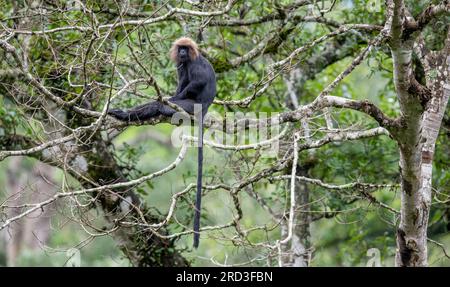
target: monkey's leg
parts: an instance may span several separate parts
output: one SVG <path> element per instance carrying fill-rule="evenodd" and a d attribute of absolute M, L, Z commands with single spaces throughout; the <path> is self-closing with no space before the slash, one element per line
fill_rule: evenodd
<path fill-rule="evenodd" d="M 190 114 L 194 114 L 194 105 L 197 103 L 192 99 L 187 99 L 179 100 L 172 98 L 168 100 L 180 107 L 188 113 Z M 169 106 L 165 105 L 162 105 L 160 109 L 160 113 L 165 116 L 171 116 L 177 112 L 177 111 Z"/>
<path fill-rule="evenodd" d="M 109 114 L 120 120 L 125 121 L 141 121 L 150 119 L 159 115 L 163 115 L 169 117 L 176 113 L 177 111 L 171 107 L 160 102 L 155 101 L 133 108 L 128 111 L 124 111 L 119 109 L 113 109 L 108 111 L 108 115 Z M 182 108 L 182 109 L 191 114 L 194 114 L 194 105 L 197 103 L 192 99 L 188 99 L 178 100 L 172 98 L 168 100 Z"/>
<path fill-rule="evenodd" d="M 146 120 L 152 118 L 161 114 L 160 110 L 163 105 L 159 102 L 151 102 L 134 108 L 128 111 L 124 111 L 119 109 L 113 109 L 108 111 L 108 115 L 109 114 L 120 120 L 125 121 L 139 121 Z"/>
<path fill-rule="evenodd" d="M 108 109 L 108 114 L 112 116 L 117 119 L 124 121 L 128 120 L 128 117 L 126 112 L 120 109 L 110 109 L 109 111 Z"/>

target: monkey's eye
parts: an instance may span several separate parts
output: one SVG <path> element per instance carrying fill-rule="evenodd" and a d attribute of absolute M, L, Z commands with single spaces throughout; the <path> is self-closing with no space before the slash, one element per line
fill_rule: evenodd
<path fill-rule="evenodd" d="M 185 47 L 180 47 L 179 51 L 179 55 L 182 56 L 186 56 L 188 52 L 188 49 Z"/>

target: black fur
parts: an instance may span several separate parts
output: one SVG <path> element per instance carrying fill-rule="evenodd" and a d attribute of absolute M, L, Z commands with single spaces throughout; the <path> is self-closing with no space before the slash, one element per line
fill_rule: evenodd
<path fill-rule="evenodd" d="M 216 82 L 215 73 L 213 68 L 206 58 L 200 55 L 195 59 L 189 58 L 189 47 L 183 46 L 178 47 L 177 63 L 178 85 L 175 95 L 168 100 L 177 105 L 190 114 L 194 114 L 194 104 L 202 104 L 202 111 L 201 115 L 196 115 L 199 121 L 198 164 L 197 187 L 196 201 L 194 221 L 194 242 L 193 246 L 197 248 L 199 244 L 199 236 L 201 201 L 202 178 L 203 158 L 203 118 L 206 114 L 209 107 L 213 101 L 216 95 Z M 168 105 L 155 101 L 134 108 L 127 111 L 116 109 L 109 110 L 109 114 L 120 120 L 127 121 L 143 121 L 161 115 L 170 117 L 177 111 Z"/>

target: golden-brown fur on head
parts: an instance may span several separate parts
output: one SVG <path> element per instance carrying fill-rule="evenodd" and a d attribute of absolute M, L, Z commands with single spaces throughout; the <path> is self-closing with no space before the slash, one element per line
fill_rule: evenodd
<path fill-rule="evenodd" d="M 189 55 L 191 60 L 195 60 L 199 55 L 199 52 L 197 44 L 190 38 L 186 37 L 181 37 L 174 42 L 170 50 L 170 57 L 173 61 L 177 62 L 178 47 L 183 46 L 185 46 L 189 48 Z"/>

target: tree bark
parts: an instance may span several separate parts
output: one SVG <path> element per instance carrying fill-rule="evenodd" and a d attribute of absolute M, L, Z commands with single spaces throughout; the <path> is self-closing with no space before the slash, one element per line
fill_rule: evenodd
<path fill-rule="evenodd" d="M 435 145 L 441 123 L 450 94 L 450 87 L 447 83 L 443 88 L 441 95 L 434 95 L 425 112 L 421 115 L 422 119 L 416 127 L 419 134 L 417 141 L 405 142 L 400 146 L 400 166 L 402 194 L 401 195 L 401 215 L 400 224 L 397 233 L 397 245 L 396 264 L 399 266 L 427 266 L 427 234 L 428 220 L 431 202 L 432 188 L 432 164 Z"/>
<path fill-rule="evenodd" d="M 400 155 L 401 201 L 400 221 L 397 232 L 396 266 L 427 266 L 427 231 L 432 195 L 432 168 L 434 149 L 450 93 L 449 71 L 450 57 L 450 40 L 447 39 L 445 46 L 441 51 L 428 51 L 417 33 L 408 33 L 406 13 L 403 1 L 396 0 L 390 45 L 392 53 L 394 68 L 394 81 L 398 99 L 400 104 L 402 128 L 391 132 L 398 143 Z M 416 79 L 412 65 L 413 47 L 425 70 L 426 84 L 420 84 Z"/>

